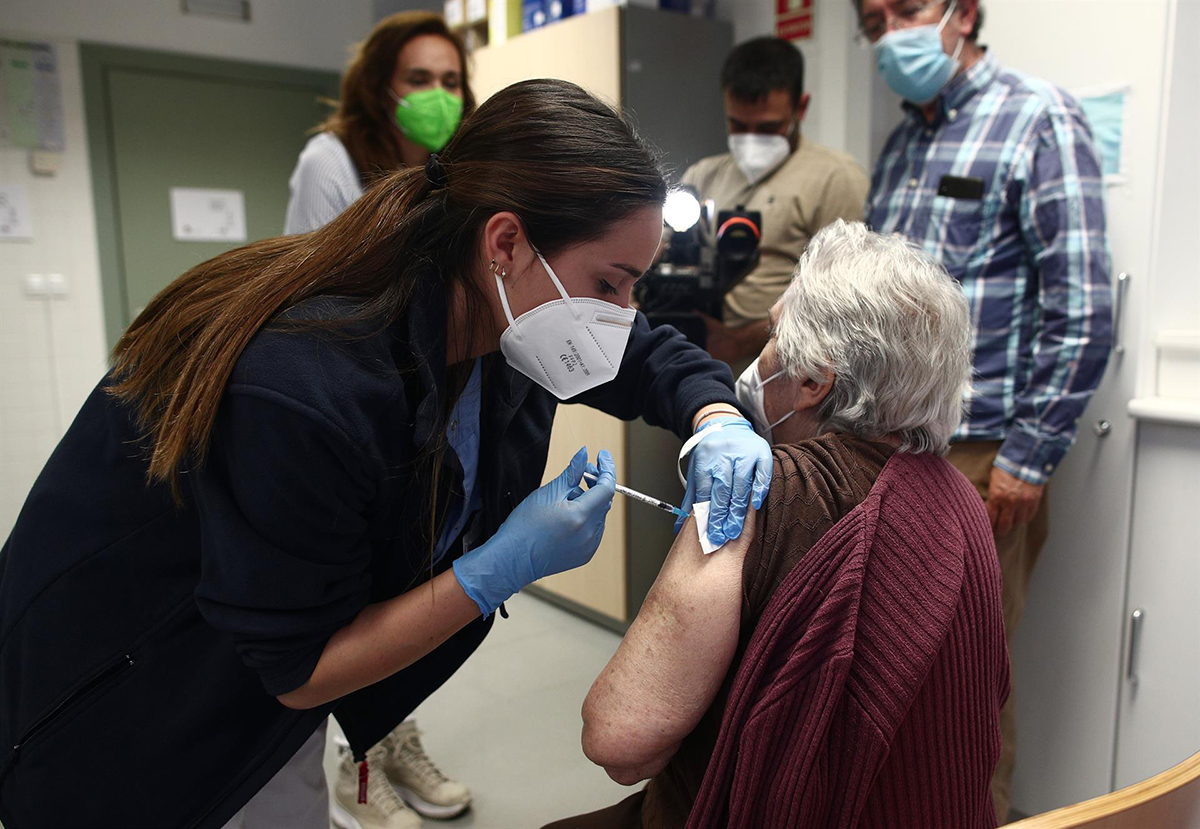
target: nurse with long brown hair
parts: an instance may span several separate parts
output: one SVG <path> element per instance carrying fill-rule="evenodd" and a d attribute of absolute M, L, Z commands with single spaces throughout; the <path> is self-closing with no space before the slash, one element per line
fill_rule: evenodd
<path fill-rule="evenodd" d="M 440 157 L 386 176 L 328 226 L 308 234 L 265 240 L 224 254 L 185 273 L 154 299 L 119 340 L 113 369 L 90 396 L 37 480 L 0 555 L 0 746 L 0 817 L 7 829 L 41 826 L 325 827 L 327 803 L 297 781 L 321 776 L 320 731 L 334 710 L 354 752 L 355 802 L 381 807 L 364 825 L 388 826 L 392 788 L 378 771 L 379 742 L 450 676 L 482 641 L 506 599 L 540 577 L 583 565 L 598 548 L 617 473 L 609 453 L 581 448 L 566 469 L 542 487 L 552 422 L 559 401 L 584 404 L 697 438 L 689 466 L 689 498 L 711 501 L 708 535 L 717 542 L 739 535 L 747 509 L 760 505 L 770 479 L 770 449 L 741 415 L 729 370 L 668 327 L 653 328 L 628 305 L 633 284 L 654 260 L 660 239 L 665 182 L 653 155 L 620 115 L 571 83 L 531 80 L 502 90 L 466 120 Z M 53 797 L 70 765 L 71 797 Z M 598 469 L 594 487 L 582 480 L 589 458 Z"/>

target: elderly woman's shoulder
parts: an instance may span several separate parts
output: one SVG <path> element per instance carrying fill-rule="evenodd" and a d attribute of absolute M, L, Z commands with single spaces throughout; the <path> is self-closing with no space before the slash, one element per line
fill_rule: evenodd
<path fill-rule="evenodd" d="M 840 433 L 828 433 L 792 444 L 779 444 L 772 447 L 775 465 L 772 487 L 790 500 L 798 496 L 808 500 L 821 497 L 860 500 L 870 489 L 895 451 L 891 445 Z"/>
<path fill-rule="evenodd" d="M 821 435 L 791 444 L 777 444 L 771 448 L 777 465 L 806 470 L 838 468 L 848 464 L 863 464 L 882 467 L 895 452 L 895 448 L 887 443 L 836 432 L 827 432 Z"/>
<path fill-rule="evenodd" d="M 800 442 L 773 446 L 774 472 L 767 504 L 768 522 L 788 521 L 791 513 L 827 513 L 836 519 L 847 514 L 876 490 L 884 513 L 912 513 L 915 509 L 925 520 L 952 526 L 970 526 L 986 535 L 989 526 L 983 504 L 972 484 L 948 462 L 937 454 L 907 452 L 885 443 L 844 434 L 829 433 Z"/>
<path fill-rule="evenodd" d="M 861 503 L 878 484 L 882 502 L 894 508 L 900 502 L 919 504 L 939 516 L 954 515 L 964 521 L 986 527 L 987 521 L 983 503 L 973 485 L 947 460 L 935 453 L 903 451 L 886 443 L 843 434 L 829 433 L 797 443 L 772 447 L 775 463 L 771 495 L 775 503 L 811 503 L 821 500 L 847 505 Z"/>

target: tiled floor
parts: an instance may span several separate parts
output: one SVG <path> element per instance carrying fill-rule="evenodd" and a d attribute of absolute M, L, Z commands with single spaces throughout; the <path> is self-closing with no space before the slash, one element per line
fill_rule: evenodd
<path fill-rule="evenodd" d="M 590 685 L 617 646 L 620 637 L 535 598 L 521 595 L 506 603 L 511 618 L 499 619 L 479 650 L 450 681 L 415 712 L 426 749 L 447 774 L 467 782 L 474 794 L 473 809 L 454 821 L 425 821 L 428 829 L 470 827 L 493 829 L 537 829 L 548 821 L 613 804 L 633 791 L 616 784 L 583 756 L 580 746 L 580 707 Z M 326 754 L 326 775 L 331 781 L 336 770 L 335 750 L 330 739 Z"/>

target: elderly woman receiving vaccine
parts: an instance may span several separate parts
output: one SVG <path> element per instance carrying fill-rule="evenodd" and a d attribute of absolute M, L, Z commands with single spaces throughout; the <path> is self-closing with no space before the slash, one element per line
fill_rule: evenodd
<path fill-rule="evenodd" d="M 999 754 L 999 713 L 1009 687 L 998 568 L 986 512 L 972 485 L 941 457 L 960 419 L 970 380 L 970 332 L 965 298 L 943 268 L 908 242 L 838 221 L 814 237 L 787 290 L 771 311 L 771 339 L 737 384 L 739 400 L 772 446 L 774 473 L 761 509 L 749 512 L 743 533 L 710 554 L 697 521 L 688 519 L 635 621 L 583 703 L 583 750 L 621 784 L 649 783 L 617 806 L 550 824 L 555 829 L 706 829 L 767 826 L 979 829 L 996 825 L 988 783 Z"/>

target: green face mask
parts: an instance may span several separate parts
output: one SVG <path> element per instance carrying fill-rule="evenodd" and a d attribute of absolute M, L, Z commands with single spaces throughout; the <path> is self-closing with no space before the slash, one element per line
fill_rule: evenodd
<path fill-rule="evenodd" d="M 396 99 L 395 119 L 399 128 L 409 139 L 433 152 L 439 152 L 445 147 L 461 121 L 463 105 L 462 99 L 439 87 L 434 89 L 410 93 L 402 98 L 393 95 Z"/>

